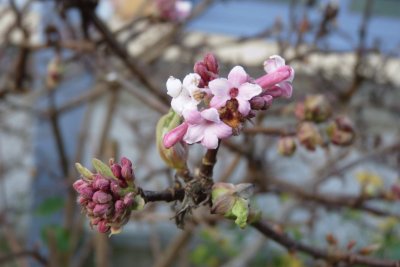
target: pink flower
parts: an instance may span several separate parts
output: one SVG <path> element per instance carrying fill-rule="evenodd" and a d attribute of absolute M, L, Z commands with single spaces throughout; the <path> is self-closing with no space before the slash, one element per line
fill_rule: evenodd
<path fill-rule="evenodd" d="M 293 88 L 292 87 L 292 82 L 294 78 L 295 73 L 292 67 L 285 65 L 285 60 L 281 57 L 277 55 L 274 55 L 264 62 L 264 69 L 267 73 L 267 74 L 257 79 L 256 82 L 258 84 L 269 94 L 274 97 L 279 97 L 281 96 L 287 98 L 291 97 Z"/>
<path fill-rule="evenodd" d="M 259 95 L 262 91 L 262 89 L 259 85 L 250 83 L 248 81 L 249 77 L 245 71 L 241 66 L 236 66 L 229 72 L 228 79 L 224 78 L 220 78 L 213 80 L 209 82 L 209 87 L 211 91 L 214 96 L 211 101 L 210 104 L 211 107 L 218 108 L 225 106 L 226 102 L 231 99 L 236 99 L 239 105 L 238 108 L 239 112 L 245 116 L 249 113 L 251 108 L 249 100 L 255 96 Z"/>
<path fill-rule="evenodd" d="M 205 147 L 209 149 L 217 149 L 219 139 L 227 138 L 232 135 L 232 129 L 227 125 L 221 121 L 218 112 L 215 108 L 210 108 L 200 112 L 196 110 L 186 110 L 183 114 L 185 120 L 189 125 L 186 133 L 183 139 L 186 143 L 191 144 L 199 142 Z"/>

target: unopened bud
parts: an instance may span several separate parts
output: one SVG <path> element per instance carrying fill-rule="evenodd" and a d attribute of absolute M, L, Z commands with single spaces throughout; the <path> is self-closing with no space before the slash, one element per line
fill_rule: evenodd
<path fill-rule="evenodd" d="M 289 156 L 293 155 L 296 150 L 296 143 L 293 137 L 281 137 L 278 142 L 278 152 L 283 156 Z"/>
<path fill-rule="evenodd" d="M 116 214 L 120 214 L 123 213 L 124 209 L 125 211 L 126 206 L 127 205 L 125 205 L 123 200 L 117 200 L 115 203 L 115 210 Z"/>
<path fill-rule="evenodd" d="M 111 166 L 111 170 L 115 177 L 119 179 L 121 179 L 122 178 L 121 171 L 122 168 L 121 167 L 119 164 L 112 164 Z"/>
<path fill-rule="evenodd" d="M 167 165 L 172 168 L 177 169 L 182 169 L 186 168 L 186 162 L 188 154 L 187 151 L 187 146 L 181 141 L 186 132 L 188 128 L 188 123 L 183 123 L 179 125 L 180 121 L 180 115 L 174 112 L 175 111 L 171 111 L 162 117 L 159 121 L 157 125 L 156 134 L 156 138 L 158 151 L 160 156 Z"/>
<path fill-rule="evenodd" d="M 101 220 L 103 221 L 98 222 L 97 228 L 100 233 L 108 233 L 110 230 L 110 226 L 108 226 L 106 221 L 105 220 Z"/>
<path fill-rule="evenodd" d="M 106 204 L 98 204 L 94 207 L 93 212 L 94 216 L 103 216 L 108 214 L 111 210 L 111 208 L 109 204 L 108 203 Z"/>
<path fill-rule="evenodd" d="M 313 121 L 318 123 L 326 121 L 331 115 L 332 112 L 331 107 L 324 95 L 309 95 L 311 96 L 307 96 L 306 100 L 304 102 L 304 118 L 307 120 Z"/>
<path fill-rule="evenodd" d="M 128 158 L 124 157 L 122 157 L 121 160 L 121 165 L 123 166 L 127 166 L 132 167 L 132 163 Z"/>
<path fill-rule="evenodd" d="M 107 203 L 111 201 L 112 200 L 112 196 L 102 191 L 98 191 L 94 193 L 92 198 L 94 202 L 101 204 Z"/>
<path fill-rule="evenodd" d="M 122 177 L 128 182 L 133 181 L 134 179 L 133 171 L 131 166 L 127 165 L 123 165 L 121 172 Z"/>
<path fill-rule="evenodd" d="M 309 150 L 314 151 L 318 145 L 322 144 L 322 138 L 317 127 L 312 123 L 310 122 L 304 122 L 300 124 L 300 125 L 297 132 L 297 135 L 299 142 Z"/>
<path fill-rule="evenodd" d="M 257 97 L 253 97 L 250 101 L 251 109 L 255 110 L 259 110 L 263 109 L 265 105 L 265 101 L 263 97 L 259 96 L 255 96 Z"/>
<path fill-rule="evenodd" d="M 204 62 L 207 67 L 207 69 L 211 72 L 215 74 L 218 74 L 219 72 L 219 68 L 217 59 L 213 53 L 207 53 L 204 57 Z"/>
<path fill-rule="evenodd" d="M 133 204 L 134 200 L 134 194 L 131 192 L 124 196 L 124 200 L 123 201 L 124 205 L 129 207 Z"/>
<path fill-rule="evenodd" d="M 336 246 L 337 244 L 337 239 L 332 235 L 334 234 L 329 233 L 331 234 L 327 234 L 326 236 L 326 240 L 328 244 L 332 246 Z"/>
<path fill-rule="evenodd" d="M 201 62 L 196 62 L 194 66 L 194 72 L 200 75 L 200 76 L 202 80 L 207 85 L 211 78 L 209 74 L 209 72 L 205 63 Z"/>
<path fill-rule="evenodd" d="M 93 182 L 93 188 L 97 190 L 100 190 L 105 191 L 109 189 L 110 181 L 108 179 L 104 178 L 99 175 L 98 174 Z"/>
<path fill-rule="evenodd" d="M 355 133 L 352 122 L 351 123 L 350 119 L 344 116 L 343 116 L 336 118 L 327 128 L 327 133 L 332 143 L 339 146 L 347 146 L 353 143 L 355 137 Z"/>

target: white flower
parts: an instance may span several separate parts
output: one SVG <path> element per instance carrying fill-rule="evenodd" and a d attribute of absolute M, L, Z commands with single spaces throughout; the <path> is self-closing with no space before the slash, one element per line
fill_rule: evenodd
<path fill-rule="evenodd" d="M 178 79 L 171 76 L 168 80 L 166 84 L 167 88 L 167 94 L 173 98 L 171 102 L 171 106 L 174 110 L 176 112 L 181 115 L 184 110 L 189 109 L 197 109 L 197 105 L 199 104 L 200 100 L 196 100 L 194 96 L 195 93 L 201 89 L 198 87 L 199 81 L 200 83 L 201 78 L 198 74 L 194 73 L 190 73 L 184 78 L 183 83 Z"/>

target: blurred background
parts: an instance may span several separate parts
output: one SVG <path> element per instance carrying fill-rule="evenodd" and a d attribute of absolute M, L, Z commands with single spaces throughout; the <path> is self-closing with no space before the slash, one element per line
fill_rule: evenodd
<path fill-rule="evenodd" d="M 263 63 L 269 56 L 279 54 L 296 70 L 292 99 L 278 99 L 269 110 L 260 113 L 246 128 L 270 129 L 243 133 L 222 144 L 214 176 L 215 181 L 255 183 L 258 193 L 251 199 L 266 219 L 294 238 L 319 247 L 358 251 L 366 247 L 372 256 L 385 259 L 400 259 L 399 205 L 400 191 L 400 75 L 400 1 L 394 0 L 249 0 L 245 1 L 221 0 L 188 1 L 192 7 L 188 17 L 181 19 L 164 13 L 156 1 L 102 0 L 98 1 L 48 0 L 0 0 L 0 266 L 7 266 L 278 266 L 335 266 L 299 253 L 291 253 L 248 227 L 242 231 L 230 221 L 215 219 L 206 207 L 197 209 L 184 230 L 177 229 L 173 218 L 175 205 L 170 203 L 149 203 L 142 212 L 135 212 L 122 233 L 109 238 L 90 229 L 88 221 L 80 211 L 71 185 L 79 176 L 74 169 L 75 161 L 89 167 L 92 158 L 128 157 L 133 161 L 137 182 L 146 189 L 160 190 L 174 184 L 174 173 L 160 160 L 155 142 L 155 126 L 159 118 L 168 111 L 170 99 L 166 93 L 165 83 L 170 75 L 182 79 L 207 52 L 215 53 L 219 60 L 221 76 L 226 76 L 234 65 L 242 65 L 253 78 L 264 74 Z M 355 140 L 345 146 L 321 143 L 313 152 L 300 144 L 291 158 L 278 153 L 277 145 L 281 137 L 296 130 L 299 120 L 295 115 L 296 105 L 315 94 L 323 95 L 333 118 L 344 114 L 352 121 Z M 190 147 L 189 166 L 194 169 L 205 150 L 198 144 Z"/>

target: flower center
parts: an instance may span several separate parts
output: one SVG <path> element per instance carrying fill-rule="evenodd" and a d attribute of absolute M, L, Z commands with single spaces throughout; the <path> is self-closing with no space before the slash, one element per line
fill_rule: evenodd
<path fill-rule="evenodd" d="M 231 97 L 232 98 L 236 98 L 238 96 L 238 92 L 239 92 L 238 88 L 231 88 L 229 92 L 229 94 Z"/>

